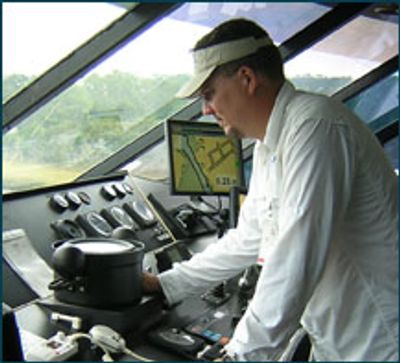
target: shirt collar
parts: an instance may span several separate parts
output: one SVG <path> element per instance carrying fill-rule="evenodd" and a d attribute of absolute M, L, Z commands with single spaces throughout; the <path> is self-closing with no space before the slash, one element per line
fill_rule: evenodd
<path fill-rule="evenodd" d="M 293 97 L 296 91 L 292 83 L 286 80 L 279 91 L 268 122 L 264 138 L 262 142 L 271 152 L 275 151 L 279 138 L 282 129 L 284 125 L 284 114 L 286 110 L 288 104 Z"/>

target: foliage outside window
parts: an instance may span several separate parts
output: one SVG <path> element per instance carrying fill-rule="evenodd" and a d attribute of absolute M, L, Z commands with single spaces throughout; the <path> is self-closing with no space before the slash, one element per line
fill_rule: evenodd
<path fill-rule="evenodd" d="M 184 3 L 179 8 L 155 24 L 92 70 L 88 74 L 27 118 L 3 137 L 3 192 L 9 192 L 46 186 L 72 181 L 128 144 L 133 142 L 193 101 L 175 99 L 174 95 L 191 73 L 192 61 L 189 51 L 199 38 L 217 24 L 230 18 L 243 16 L 255 20 L 265 26 L 278 45 L 319 17 L 329 11 L 330 7 L 315 3 Z M 357 69 L 357 73 L 343 68 L 334 53 L 339 49 L 334 44 L 345 42 L 338 32 L 333 33 L 326 43 L 322 42 L 294 58 L 287 66 L 287 76 L 300 88 L 330 94 L 383 62 L 385 58 L 377 57 L 373 63 L 360 62 L 365 47 L 358 47 L 356 58 L 349 52 L 349 61 Z M 124 167 L 130 172 L 152 178 L 166 178 L 168 165 L 164 162 L 165 144 L 160 144 L 142 157 Z M 15 94 L 20 87 L 33 80 L 38 74 L 18 73 L 3 74 L 3 100 Z M 389 55 L 397 51 L 398 42 L 392 42 L 397 37 L 398 27 L 391 24 L 383 30 L 390 46 Z M 324 71 L 315 74 L 316 64 L 321 65 Z M 327 56 L 333 56 L 333 63 L 326 62 Z M 382 25 L 374 19 L 374 27 Z M 41 22 L 36 22 L 36 27 L 42 26 Z M 56 39 L 66 39 L 67 34 Z M 373 39 L 368 38 L 372 48 Z M 396 31 L 396 37 L 391 36 Z M 383 39 L 378 37 L 377 42 Z"/>

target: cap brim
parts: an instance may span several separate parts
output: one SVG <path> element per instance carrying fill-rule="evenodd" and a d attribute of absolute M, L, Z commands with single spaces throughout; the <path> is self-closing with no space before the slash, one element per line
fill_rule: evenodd
<path fill-rule="evenodd" d="M 206 81 L 212 73 L 216 67 L 216 66 L 209 68 L 202 72 L 200 72 L 196 74 L 179 90 L 175 96 L 175 97 L 180 98 L 189 98 L 197 96 L 197 92 L 199 91 L 201 87 Z"/>

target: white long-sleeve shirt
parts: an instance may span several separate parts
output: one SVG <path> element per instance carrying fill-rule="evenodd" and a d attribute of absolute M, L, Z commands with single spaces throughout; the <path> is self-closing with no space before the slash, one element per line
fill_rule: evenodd
<path fill-rule="evenodd" d="M 253 169 L 248 194 L 241 209 L 237 228 L 230 231 L 216 243 L 186 262 L 176 264 L 174 268 L 159 275 L 163 290 L 169 302 L 173 303 L 208 288 L 210 284 L 231 277 L 258 261 L 264 263 L 253 298 L 226 349 L 240 360 L 278 360 L 299 325 L 308 333 L 313 347 L 314 359 L 322 361 L 398 361 L 398 234 L 397 177 L 376 138 L 358 118 L 340 103 L 326 97 L 297 91 L 287 80 L 278 94 L 263 141 L 256 143 L 253 160 Z"/>

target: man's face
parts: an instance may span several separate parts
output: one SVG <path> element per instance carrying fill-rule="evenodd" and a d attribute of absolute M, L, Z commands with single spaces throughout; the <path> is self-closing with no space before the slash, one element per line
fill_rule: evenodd
<path fill-rule="evenodd" d="M 204 115 L 214 115 L 219 125 L 223 128 L 226 135 L 242 138 L 247 136 L 246 124 L 244 121 L 244 117 L 246 110 L 246 95 L 243 88 L 240 83 L 240 78 L 235 74 L 231 76 L 217 75 L 211 78 L 203 87 L 200 93 L 203 99 L 203 108 L 202 110 Z"/>

